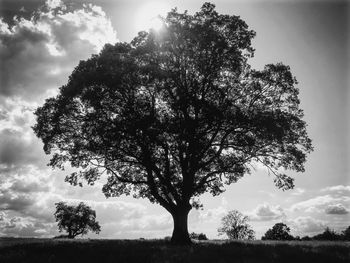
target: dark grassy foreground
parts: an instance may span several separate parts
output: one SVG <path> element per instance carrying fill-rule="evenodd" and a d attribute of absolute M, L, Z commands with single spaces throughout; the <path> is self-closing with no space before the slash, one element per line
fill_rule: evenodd
<path fill-rule="evenodd" d="M 328 263 L 343 262 L 350 262 L 350 242 L 314 242 L 310 241 L 278 242 L 259 241 L 243 242 L 221 242 L 209 241 L 196 243 L 191 246 L 184 247 L 172 246 L 168 242 L 161 240 L 153 240 L 149 241 L 137 240 L 64 240 L 42 239 L 14 239 L 4 238 L 0 240 L 0 263 L 13 262 L 33 262 L 38 263 L 43 262 L 47 263 L 54 262 L 85 262 L 116 262 L 120 263 L 125 262 L 160 262 L 164 263 L 177 262 L 213 262 L 217 263 L 232 262 L 276 262 L 281 263 L 288 262 L 299 263 L 304 262 L 313 263 L 330 262 Z"/>

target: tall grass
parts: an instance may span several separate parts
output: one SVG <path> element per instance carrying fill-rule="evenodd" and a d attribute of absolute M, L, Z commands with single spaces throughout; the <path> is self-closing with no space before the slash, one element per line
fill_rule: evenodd
<path fill-rule="evenodd" d="M 86 263 L 91 262 L 119 262 L 141 263 L 151 262 L 158 263 L 189 262 L 193 263 L 198 262 L 202 263 L 207 262 L 223 263 L 228 262 L 274 262 L 279 263 L 290 262 L 303 263 L 301 262 L 320 263 L 327 262 L 331 263 L 342 262 L 346 263 L 350 262 L 350 242 L 334 242 L 292 241 L 288 242 L 266 241 L 236 242 L 204 241 L 195 243 L 189 247 L 173 246 L 163 240 L 84 240 L 18 239 L 12 240 L 0 239 L 0 263 L 14 262 L 18 263 L 23 262 L 29 263 L 72 262 L 82 262 Z"/>

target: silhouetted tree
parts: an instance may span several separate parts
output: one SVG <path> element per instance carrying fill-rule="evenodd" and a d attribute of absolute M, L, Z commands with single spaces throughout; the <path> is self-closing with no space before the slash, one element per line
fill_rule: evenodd
<path fill-rule="evenodd" d="M 333 230 L 328 227 L 327 226 L 323 233 L 313 236 L 313 238 L 311 239 L 318 240 L 325 240 L 330 241 L 343 240 L 342 235 L 341 235 L 337 233 Z"/>
<path fill-rule="evenodd" d="M 348 241 L 350 241 L 350 226 L 346 228 L 342 233 L 343 240 Z"/>
<path fill-rule="evenodd" d="M 208 240 L 207 236 L 203 233 L 199 233 L 199 234 L 193 232 L 190 234 L 190 238 L 192 239 L 201 240 Z"/>
<path fill-rule="evenodd" d="M 307 154 L 312 150 L 311 142 L 308 137 L 302 111 L 299 107 L 298 90 L 295 86 L 296 82 L 288 67 L 280 63 L 266 65 L 263 70 L 253 70 L 246 61 L 254 55 L 251 40 L 255 34 L 238 16 L 221 15 L 216 12 L 213 4 L 205 3 L 199 12 L 193 15 L 178 12 L 174 8 L 164 19 L 164 28 L 159 31 L 142 32 L 130 43 L 120 43 L 105 46 L 99 55 L 93 55 L 90 59 L 80 62 L 56 97 L 47 99 L 44 105 L 36 110 L 37 122 L 34 128 L 35 134 L 43 140 L 45 153 L 53 155 L 49 165 L 61 168 L 67 163 L 81 170 L 66 177 L 66 181 L 74 185 L 82 185 L 82 179 L 92 185 L 105 172 L 109 175 L 102 192 L 108 197 L 132 194 L 136 198 L 146 198 L 161 205 L 172 215 L 174 223 L 172 242 L 182 244 L 190 242 L 187 221 L 189 210 L 200 207 L 198 196 L 209 191 L 214 196 L 224 192 L 224 186 L 235 182 L 249 172 L 253 164 L 260 163 L 265 165 L 274 178 L 277 187 L 285 190 L 293 187 L 293 179 L 283 173 L 282 168 L 303 172 Z"/>
<path fill-rule="evenodd" d="M 73 238 L 79 235 L 83 235 L 90 231 L 94 232 L 98 234 L 100 232 L 101 228 L 98 222 L 96 222 L 96 214 L 94 210 L 93 210 L 82 202 L 75 206 L 70 206 L 63 202 L 55 203 L 56 207 L 56 211 L 54 215 L 56 220 L 58 223 L 59 230 L 61 233 L 64 229 L 68 234 L 67 238 Z"/>
<path fill-rule="evenodd" d="M 252 227 L 248 224 L 249 218 L 245 216 L 238 211 L 236 210 L 231 210 L 233 211 L 229 211 L 227 215 L 222 218 L 221 222 L 222 226 L 218 229 L 219 235 L 221 235 L 226 234 L 229 239 L 236 239 L 241 240 L 246 239 L 250 240 L 254 239 L 254 231 L 250 228 Z"/>
<path fill-rule="evenodd" d="M 292 235 L 289 234 L 290 230 L 290 229 L 286 224 L 282 223 L 276 223 L 273 227 L 266 232 L 262 238 L 262 240 L 292 240 L 294 239 Z"/>

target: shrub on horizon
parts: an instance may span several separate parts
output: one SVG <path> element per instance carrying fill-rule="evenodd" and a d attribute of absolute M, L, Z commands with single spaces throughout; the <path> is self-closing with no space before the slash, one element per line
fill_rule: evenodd
<path fill-rule="evenodd" d="M 350 241 L 350 226 L 349 226 L 343 231 L 342 232 L 342 237 L 344 241 Z"/>
<path fill-rule="evenodd" d="M 190 234 L 190 238 L 192 239 L 199 240 L 208 240 L 207 236 L 203 233 L 199 233 L 199 234 L 193 232 Z"/>
<path fill-rule="evenodd" d="M 286 224 L 282 223 L 277 223 L 271 228 L 273 229 L 268 229 L 268 230 L 264 235 L 262 238 L 262 240 L 293 240 L 294 238 L 293 236 L 289 234 L 290 230 L 290 229 Z"/>
<path fill-rule="evenodd" d="M 342 235 L 337 233 L 333 230 L 328 227 L 326 227 L 323 233 L 316 235 L 313 238 L 313 240 L 322 240 L 333 241 L 342 240 L 343 238 L 343 236 Z"/>

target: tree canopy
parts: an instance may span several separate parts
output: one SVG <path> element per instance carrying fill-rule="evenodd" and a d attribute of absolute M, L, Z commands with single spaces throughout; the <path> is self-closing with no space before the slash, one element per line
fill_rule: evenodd
<path fill-rule="evenodd" d="M 60 232 L 64 230 L 68 233 L 68 238 L 73 238 L 79 235 L 85 235 L 90 231 L 94 232 L 98 234 L 100 232 L 101 228 L 99 224 L 96 220 L 96 214 L 94 210 L 93 210 L 82 202 L 77 205 L 78 206 L 68 205 L 63 202 L 56 203 L 56 211 L 54 215 L 59 228 Z"/>
<path fill-rule="evenodd" d="M 104 172 L 109 176 L 102 192 L 108 197 L 132 194 L 136 198 L 147 198 L 152 202 L 158 203 L 173 215 L 175 227 L 172 241 L 188 242 L 187 215 L 191 208 L 199 206 L 198 197 L 207 191 L 216 196 L 224 191 L 224 186 L 236 182 L 251 170 L 255 164 L 262 163 L 274 177 L 274 181 L 277 187 L 285 190 L 293 187 L 293 179 L 283 172 L 288 169 L 303 173 L 307 154 L 312 150 L 311 141 L 307 135 L 303 112 L 299 107 L 297 83 L 288 66 L 281 63 L 267 65 L 261 70 L 252 69 L 247 60 L 255 54 L 250 42 L 255 34 L 239 16 L 217 14 L 214 4 L 206 3 L 195 14 L 179 13 L 175 8 L 163 19 L 164 25 L 160 31 L 141 32 L 129 43 L 107 44 L 99 54 L 79 63 L 70 76 L 67 84 L 61 87 L 57 96 L 46 100 L 45 104 L 36 110 L 37 122 L 34 128 L 35 134 L 43 140 L 45 153 L 52 154 L 50 166 L 63 168 L 67 163 L 80 170 L 66 177 L 66 181 L 74 185 L 82 185 L 83 180 L 92 185 Z"/>
<path fill-rule="evenodd" d="M 343 238 L 345 241 L 350 241 L 350 226 L 349 226 L 342 232 Z"/>
<path fill-rule="evenodd" d="M 244 216 L 243 214 L 236 210 L 233 210 L 228 212 L 228 214 L 223 217 L 221 221 L 221 226 L 218 230 L 220 236 L 225 234 L 230 239 L 238 240 L 242 240 L 246 239 L 250 240 L 254 239 L 254 231 L 251 227 L 248 222 L 249 220 L 248 216 Z"/>
<path fill-rule="evenodd" d="M 290 229 L 286 224 L 282 223 L 276 223 L 273 227 L 266 232 L 262 238 L 262 240 L 292 240 L 294 239 L 292 235 L 290 235 Z"/>

